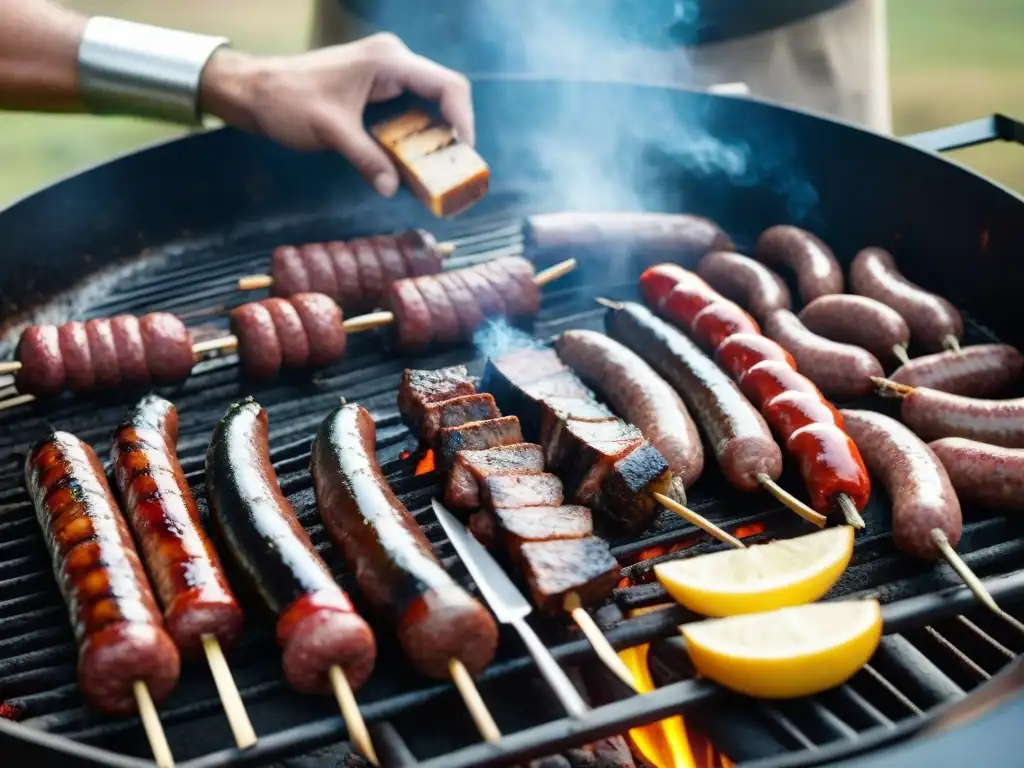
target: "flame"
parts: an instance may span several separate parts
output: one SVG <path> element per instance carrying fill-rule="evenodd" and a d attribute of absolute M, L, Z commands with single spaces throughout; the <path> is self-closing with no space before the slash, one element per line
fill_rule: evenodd
<path fill-rule="evenodd" d="M 733 531 L 733 535 L 738 539 L 742 539 L 757 535 L 764 532 L 766 528 L 765 524 L 760 522 L 754 522 L 738 527 Z"/>
<path fill-rule="evenodd" d="M 424 456 L 418 463 L 415 470 L 414 475 L 417 476 L 431 472 L 435 470 L 435 459 L 433 450 L 429 449 Z"/>

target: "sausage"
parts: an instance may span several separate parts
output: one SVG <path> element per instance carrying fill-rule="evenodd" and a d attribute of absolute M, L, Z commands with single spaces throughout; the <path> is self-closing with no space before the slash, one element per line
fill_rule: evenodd
<path fill-rule="evenodd" d="M 342 297 L 332 259 L 324 244 L 318 243 L 310 243 L 299 246 L 299 255 L 305 266 L 309 279 L 309 289 L 294 293 L 304 293 L 315 291 L 326 295 L 337 301 Z"/>
<path fill-rule="evenodd" d="M 622 310 L 611 310 L 605 319 L 608 334 L 635 352 L 647 362 L 678 391 L 709 443 L 728 482 L 739 490 L 752 491 L 759 489 L 758 475 L 763 473 L 773 480 L 778 478 L 782 469 L 781 451 L 773 439 L 763 418 L 721 369 L 684 335 L 636 303 L 624 303 Z"/>
<path fill-rule="evenodd" d="M 783 265 L 795 271 L 801 300 L 805 303 L 809 303 L 824 295 L 844 293 L 843 271 L 829 247 L 813 234 L 793 226 L 779 225 L 768 228 L 759 236 L 756 246 L 756 258 L 770 265 Z"/>
<path fill-rule="evenodd" d="M 427 275 L 416 280 L 418 290 L 430 312 L 430 322 L 432 337 L 439 343 L 453 343 L 462 338 L 455 309 L 438 277 L 433 275 Z"/>
<path fill-rule="evenodd" d="M 131 315 L 119 315 L 111 318 L 111 327 L 118 358 L 118 364 L 123 384 L 127 386 L 143 385 L 150 383 L 150 377 L 145 346 L 139 319 Z"/>
<path fill-rule="evenodd" d="M 447 679 L 450 659 L 460 659 L 472 675 L 481 672 L 491 662 L 497 645 L 498 631 L 490 613 L 458 585 L 444 569 L 419 526 L 392 491 L 375 458 L 375 425 L 369 412 L 354 403 L 336 408 L 320 425 L 313 445 L 310 467 L 318 509 L 326 527 L 344 557 L 368 602 L 396 625 L 401 646 L 416 669 L 428 677 Z"/>
<path fill-rule="evenodd" d="M 412 276 L 418 276 L 442 272 L 444 258 L 433 235 L 423 229 L 412 229 L 399 234 L 395 239 L 396 245 L 400 251 L 405 262 L 407 275 Z"/>
<path fill-rule="evenodd" d="M 668 314 L 684 327 L 689 328 L 697 314 L 709 304 L 724 300 L 723 296 L 695 274 L 675 264 L 666 263 L 650 267 L 641 274 L 639 281 L 640 292 L 645 302 L 659 314 Z"/>
<path fill-rule="evenodd" d="M 173 403 L 154 395 L 147 395 L 131 410 L 114 434 L 112 452 L 113 474 L 131 526 L 163 609 L 165 626 L 183 656 L 194 659 L 202 654 L 202 635 L 214 635 L 225 648 L 232 645 L 240 634 L 244 620 L 242 611 L 229 585 L 213 546 L 203 530 L 197 505 L 176 454 L 178 415 Z"/>
<path fill-rule="evenodd" d="M 359 274 L 359 280 L 362 291 L 359 301 L 356 306 L 346 308 L 351 312 L 359 313 L 370 310 L 377 306 L 387 287 L 385 283 L 383 271 L 372 243 L 369 239 L 359 238 L 347 243 L 354 254 Z M 314 285 L 311 290 L 317 290 Z"/>
<path fill-rule="evenodd" d="M 740 303 L 757 319 L 762 322 L 776 309 L 790 309 L 792 304 L 790 292 L 784 281 L 774 272 L 755 260 L 737 253 L 725 251 L 715 251 L 707 254 L 701 259 L 697 267 L 697 274 L 727 298 Z"/>
<path fill-rule="evenodd" d="M 50 397 L 58 395 L 62 391 L 66 377 L 64 361 L 61 353 L 58 328 L 52 325 L 37 325 L 28 327 L 20 336 L 16 355 L 22 366 L 15 376 L 15 384 L 20 393 L 33 395 L 37 397 Z"/>
<path fill-rule="evenodd" d="M 292 301 L 280 298 L 267 298 L 260 303 L 269 313 L 280 352 L 280 366 L 289 369 L 305 367 L 310 357 L 310 342 L 301 317 Z"/>
<path fill-rule="evenodd" d="M 696 425 L 676 391 L 636 354 L 616 341 L 600 333 L 584 330 L 571 330 L 561 334 L 555 344 L 559 356 L 589 384 L 596 388 L 623 419 L 638 427 L 646 439 L 658 450 L 668 463 L 674 478 L 684 489 L 689 487 L 700 477 L 704 462 L 703 449 Z"/>
<path fill-rule="evenodd" d="M 812 332 L 832 340 L 864 348 L 880 360 L 906 359 L 906 349 L 910 341 L 910 330 L 903 318 L 896 311 L 884 304 L 868 297 L 848 294 L 822 296 L 807 305 L 798 315 L 801 322 Z"/>
<path fill-rule="evenodd" d="M 277 246 L 272 252 L 270 269 L 272 280 L 272 294 L 276 296 L 285 297 L 301 292 L 309 291 L 311 286 L 308 272 L 297 247 L 289 245 Z"/>
<path fill-rule="evenodd" d="M 958 496 L 965 502 L 995 509 L 1024 510 L 1024 449 L 995 446 L 963 438 L 951 437 L 934 441 L 928 445 L 943 465 Z"/>
<path fill-rule="evenodd" d="M 789 390 L 776 395 L 763 405 L 762 414 L 774 430 L 780 440 L 785 446 L 796 431 L 811 424 L 831 424 L 843 431 L 844 422 L 839 412 L 826 400 L 819 395 L 806 392 Z"/>
<path fill-rule="evenodd" d="M 87 392 L 94 388 L 95 378 L 91 358 L 90 347 L 84 323 L 77 321 L 70 321 L 58 327 L 58 334 L 60 353 L 64 363 L 65 373 L 65 383 L 70 390 L 76 393 Z"/>
<path fill-rule="evenodd" d="M 1014 347 L 1004 344 L 983 344 L 966 347 L 959 351 L 947 351 L 919 357 L 903 365 L 888 378 L 894 382 L 912 387 L 927 387 L 945 392 L 972 397 L 990 397 L 1001 394 L 1015 385 L 1024 369 L 1024 356 Z"/>
<path fill-rule="evenodd" d="M 870 480 L 859 451 L 847 433 L 831 422 L 814 422 L 797 429 L 786 442 L 786 449 L 796 458 L 813 507 L 818 512 L 825 514 L 835 511 L 846 512 L 837 506 L 839 494 L 847 496 L 859 512 L 866 507 L 870 496 Z"/>
<path fill-rule="evenodd" d="M 346 593 L 338 586 L 280 488 L 269 455 L 267 413 L 250 398 L 231 406 L 214 430 L 206 460 L 206 484 L 213 521 L 228 552 L 269 611 L 276 617 L 276 638 L 283 651 L 283 668 L 287 680 L 298 692 L 330 692 L 329 671 L 332 666 L 340 666 L 354 690 L 363 684 L 373 670 L 377 648 L 370 627 L 355 611 Z"/>
<path fill-rule="evenodd" d="M 755 321 L 738 305 L 732 302 L 725 300 L 708 305 L 700 311 L 694 319 L 691 328 L 692 334 L 708 352 L 714 352 L 729 337 L 736 333 L 760 334 L 761 330 Z"/>
<path fill-rule="evenodd" d="M 740 379 L 740 387 L 744 394 L 755 404 L 761 404 L 762 409 L 767 408 L 777 399 L 785 395 L 805 395 L 817 400 L 832 413 L 831 419 L 825 419 L 842 427 L 842 419 L 839 413 L 811 381 L 785 362 L 774 360 L 766 360 L 752 366 Z"/>
<path fill-rule="evenodd" d="M 282 364 L 282 352 L 276 331 L 273 315 L 263 302 L 251 302 L 241 305 L 230 312 L 229 319 L 231 333 L 238 338 L 238 347 L 240 363 L 246 375 L 258 380 L 272 379 L 279 371 Z"/>
<path fill-rule="evenodd" d="M 339 241 L 332 241 L 324 244 L 331 258 L 339 293 L 340 305 L 352 313 L 357 312 L 363 297 L 363 291 L 359 276 L 359 266 L 352 250 L 346 243 Z M 289 294 L 308 292 L 308 290 L 296 290 Z"/>
<path fill-rule="evenodd" d="M 170 384 L 185 380 L 190 374 L 195 362 L 192 346 L 192 338 L 182 321 L 171 313 L 158 312 L 145 315 L 139 321 L 139 328 L 145 351 L 147 368 L 151 379 L 155 384 Z"/>
<path fill-rule="evenodd" d="M 929 352 L 937 352 L 947 348 L 956 348 L 964 334 L 963 320 L 958 310 L 947 300 L 935 294 L 928 292 L 902 275 L 899 270 L 892 254 L 882 248 L 870 247 L 860 251 L 853 260 L 850 270 L 850 279 L 853 292 L 873 298 L 891 307 L 903 317 L 910 329 L 914 342 Z"/>
<path fill-rule="evenodd" d="M 316 293 L 306 293 L 293 296 L 291 301 L 300 319 L 309 344 L 309 357 L 305 364 L 309 367 L 322 367 L 337 361 L 344 355 L 347 343 L 347 333 L 343 324 L 343 315 L 338 306 L 325 295 Z M 279 339 L 283 336 L 274 326 Z"/>
<path fill-rule="evenodd" d="M 951 394 L 924 387 L 918 387 L 903 396 L 901 407 L 901 418 L 914 432 L 927 441 L 948 437 L 962 437 L 986 443 L 1012 448 L 1024 448 L 1024 398 L 997 400 L 974 398 Z"/>
<path fill-rule="evenodd" d="M 394 283 L 389 287 L 387 305 L 395 317 L 394 325 L 397 347 L 404 351 L 414 351 L 428 346 L 433 338 L 430 309 L 420 291 L 417 279 L 404 279 Z"/>
<path fill-rule="evenodd" d="M 765 334 L 776 341 L 790 353 L 796 362 L 798 370 L 817 385 L 827 395 L 846 400 L 856 399 L 868 395 L 873 389 L 872 376 L 879 377 L 883 375 L 883 369 L 878 360 L 868 351 L 852 345 L 835 342 L 820 336 L 807 329 L 795 314 L 787 310 L 778 310 L 768 318 L 765 324 Z"/>
<path fill-rule="evenodd" d="M 882 481 L 892 505 L 892 525 L 894 542 L 899 551 L 928 560 L 936 560 L 943 556 L 933 540 L 931 531 L 937 529 L 944 533 L 951 546 L 955 547 L 962 533 L 962 514 L 959 500 L 945 468 L 931 448 L 898 421 L 877 412 L 858 410 L 842 410 L 846 428 L 861 453 L 871 473 Z"/>
<path fill-rule="evenodd" d="M 162 701 L 177 683 L 180 667 L 179 652 L 165 629 L 132 538 L 116 503 L 99 460 L 92 448 L 67 432 L 53 432 L 36 443 L 30 450 L 25 467 L 25 478 L 52 560 L 53 571 L 67 606 L 79 648 L 78 677 L 81 692 L 91 706 L 110 715 L 125 715 L 136 711 L 134 682 L 144 681 L 154 702 Z"/>
<path fill-rule="evenodd" d="M 95 385 L 98 390 L 112 389 L 120 385 L 121 377 L 116 346 L 110 319 L 102 318 L 89 320 L 86 324 L 86 333 L 89 340 L 91 360 L 95 377 Z"/>
<path fill-rule="evenodd" d="M 768 360 L 778 361 L 796 370 L 796 364 L 791 355 L 776 342 L 758 333 L 736 333 L 724 340 L 715 350 L 715 361 L 735 380 L 739 381 L 746 372 L 756 364 Z"/>
<path fill-rule="evenodd" d="M 283 367 L 297 368 L 326 366 L 340 359 L 344 354 L 348 342 L 340 307 L 326 295 L 315 293 L 299 293 L 288 299 L 270 298 L 241 305 L 229 314 L 231 332 L 238 338 L 238 348 L 241 365 L 246 375 L 258 380 L 272 379 Z"/>

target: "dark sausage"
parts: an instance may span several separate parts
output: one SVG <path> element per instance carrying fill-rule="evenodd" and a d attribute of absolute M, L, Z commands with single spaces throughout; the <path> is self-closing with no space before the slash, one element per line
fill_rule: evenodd
<path fill-rule="evenodd" d="M 129 531 L 117 506 L 100 463 L 92 448 L 66 432 L 53 432 L 33 446 L 25 464 L 25 479 L 52 558 L 53 571 L 67 605 L 79 647 L 78 679 L 82 693 L 91 706 L 109 714 L 122 715 L 136 711 L 134 681 L 144 682 L 155 702 L 165 698 L 178 681 L 180 663 L 178 651 L 165 629 Z"/>
<path fill-rule="evenodd" d="M 343 315 L 338 306 L 325 295 L 316 293 L 305 293 L 292 296 L 291 301 L 301 321 L 309 346 L 309 357 L 305 365 L 312 367 L 322 367 L 337 361 L 344 355 L 347 343 L 347 333 L 343 323 Z M 276 331 L 279 339 L 283 335 Z"/>
<path fill-rule="evenodd" d="M 447 574 L 422 530 L 390 488 L 375 458 L 375 425 L 369 412 L 356 404 L 337 407 L 320 426 L 313 447 L 310 467 L 318 509 L 326 526 L 369 603 L 395 623 L 403 650 L 421 674 L 440 679 L 449 677 L 449 660 L 460 659 L 472 675 L 481 672 L 492 660 L 497 642 L 497 628 L 489 612 L 466 592 Z"/>
<path fill-rule="evenodd" d="M 111 328 L 118 357 L 118 364 L 123 384 L 128 386 L 148 384 L 150 380 L 145 344 L 141 331 L 139 319 L 131 315 L 119 315 L 111 318 Z"/>
<path fill-rule="evenodd" d="M 832 340 L 864 348 L 880 360 L 905 359 L 907 347 L 910 341 L 910 330 L 903 318 L 896 311 L 884 304 L 868 297 L 848 294 L 835 294 L 821 297 L 811 302 L 797 316 L 810 331 Z"/>
<path fill-rule="evenodd" d="M 276 296 L 285 297 L 301 292 L 305 292 L 311 289 L 309 274 L 297 248 L 290 245 L 284 245 L 274 249 L 271 256 L 272 293 Z"/>
<path fill-rule="evenodd" d="M 90 346 L 84 323 L 77 321 L 71 321 L 60 326 L 58 330 L 60 353 L 64 363 L 66 381 L 66 385 L 71 391 L 76 393 L 87 392 L 93 389 L 95 382 L 95 376 L 91 359 Z"/>
<path fill-rule="evenodd" d="M 214 431 L 206 460 L 206 484 L 213 520 L 234 561 L 270 611 L 277 617 L 276 637 L 283 650 L 283 670 L 290 684 L 300 692 L 330 692 L 329 668 L 340 665 L 354 690 L 364 683 L 372 671 L 376 655 L 375 639 L 367 623 L 356 613 L 346 593 L 338 586 L 280 489 L 269 455 L 267 413 L 256 403 L 251 398 L 231 406 Z"/>
<path fill-rule="evenodd" d="M 957 309 L 945 299 L 922 288 L 909 280 L 901 274 L 892 255 L 883 249 L 875 247 L 862 249 L 855 257 L 850 269 L 850 279 L 853 292 L 873 298 L 895 309 L 907 321 L 913 341 L 929 352 L 936 352 L 948 347 L 962 339 L 964 332 L 963 320 Z"/>
<path fill-rule="evenodd" d="M 394 323 L 397 347 L 404 351 L 414 351 L 429 345 L 433 337 L 431 322 L 431 311 L 419 289 L 416 279 L 408 278 L 393 283 L 389 288 L 387 306 L 395 317 Z"/>
<path fill-rule="evenodd" d="M 643 359 L 626 347 L 600 333 L 586 330 L 572 330 L 562 333 L 555 344 L 560 357 L 588 383 L 597 389 L 623 419 L 635 425 L 668 462 L 674 476 L 686 489 L 697 480 L 703 469 L 703 450 L 696 425 L 679 396 Z"/>
<path fill-rule="evenodd" d="M 791 309 L 791 295 L 784 281 L 774 272 L 755 260 L 739 254 L 725 251 L 715 251 L 705 255 L 698 264 L 696 273 L 727 298 L 737 302 L 748 309 L 755 318 L 763 322 L 774 309 Z"/>
<path fill-rule="evenodd" d="M 846 400 L 856 399 L 868 395 L 873 389 L 872 376 L 879 377 L 884 373 L 881 365 L 871 353 L 859 347 L 832 341 L 816 334 L 806 328 L 796 315 L 787 310 L 778 310 L 768 318 L 765 324 L 765 334 L 776 341 L 792 355 L 800 372 L 812 381 L 827 395 Z"/>
<path fill-rule="evenodd" d="M 132 528 L 164 611 L 164 624 L 183 656 L 194 658 L 202 654 L 202 635 L 214 635 L 225 648 L 234 643 L 241 631 L 244 615 L 228 583 L 212 544 L 203 530 L 197 505 L 176 454 L 178 419 L 174 404 L 155 395 L 145 397 L 133 408 L 114 434 L 112 451 L 113 473 Z"/>
<path fill-rule="evenodd" d="M 892 503 L 894 542 L 898 549 L 914 556 L 930 560 L 939 559 L 942 555 L 932 539 L 931 531 L 936 528 L 944 533 L 952 546 L 956 546 L 962 531 L 962 515 L 959 500 L 947 473 L 932 449 L 898 421 L 879 413 L 859 410 L 842 410 L 846 429 L 856 444 L 870 472 L 881 480 Z"/>
<path fill-rule="evenodd" d="M 139 328 L 145 350 L 147 370 L 154 384 L 169 384 L 184 381 L 190 374 L 195 363 L 191 336 L 180 319 L 170 313 L 159 312 L 147 314 L 139 319 Z"/>
<path fill-rule="evenodd" d="M 918 387 L 904 397 L 901 408 L 901 418 L 914 432 L 927 441 L 945 437 L 961 437 L 1011 448 L 1024 448 L 1024 398 L 1005 400 L 995 400 L 972 398 L 942 392 L 924 387 Z"/>
<path fill-rule="evenodd" d="M 229 316 L 231 333 L 238 338 L 238 349 L 241 366 L 246 375 L 258 380 L 264 380 L 274 377 L 282 366 L 282 352 L 276 331 L 273 315 L 263 302 L 250 302 L 234 309 Z"/>
<path fill-rule="evenodd" d="M 779 225 L 768 228 L 759 236 L 756 246 L 756 258 L 770 265 L 781 264 L 796 272 L 800 296 L 805 304 L 825 295 L 842 293 L 844 289 L 843 272 L 829 247 L 813 234 L 793 226 Z"/>
<path fill-rule="evenodd" d="M 773 439 L 763 418 L 721 369 L 684 335 L 637 304 L 625 303 L 622 310 L 611 310 L 605 319 L 609 334 L 641 356 L 678 391 L 710 444 L 718 462 L 730 484 L 741 490 L 752 491 L 759 489 L 758 475 L 763 473 L 776 480 L 782 471 L 781 451 Z"/>
<path fill-rule="evenodd" d="M 963 438 L 952 437 L 938 440 L 928 444 L 947 471 L 953 487 L 964 502 L 995 509 L 1024 510 L 1024 449 L 995 446 Z"/>
<path fill-rule="evenodd" d="M 893 381 L 910 387 L 927 387 L 945 392 L 972 397 L 990 397 L 1001 394 L 1013 387 L 1019 379 L 1024 366 L 1024 356 L 1014 347 L 1004 344 L 985 344 L 966 347 L 959 351 L 946 351 L 917 358 L 899 368 L 889 378 Z"/>
<path fill-rule="evenodd" d="M 66 377 L 64 362 L 61 353 L 58 328 L 52 325 L 36 325 L 28 328 L 21 334 L 16 352 L 16 356 L 22 366 L 15 376 L 15 384 L 19 393 L 33 395 L 37 397 L 50 397 L 58 395 L 62 391 Z"/>
<path fill-rule="evenodd" d="M 86 324 L 86 332 L 89 340 L 91 357 L 95 378 L 95 386 L 100 390 L 115 388 L 119 386 L 121 381 L 121 376 L 115 341 L 110 320 L 103 318 L 90 320 Z"/>

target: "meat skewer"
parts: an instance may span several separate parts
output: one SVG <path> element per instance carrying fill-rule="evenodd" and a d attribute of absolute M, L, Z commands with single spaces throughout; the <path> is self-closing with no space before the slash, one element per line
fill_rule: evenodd
<path fill-rule="evenodd" d="M 283 673 L 292 687 L 303 693 L 334 692 L 354 745 L 376 765 L 377 757 L 353 693 L 371 675 L 376 657 L 376 644 L 371 629 L 357 612 L 316 550 L 279 485 L 269 457 L 267 412 L 250 398 L 231 406 L 214 430 L 206 459 L 206 485 L 213 521 L 239 570 L 252 581 L 255 591 L 276 619 L 276 638 L 283 651 Z"/>
<path fill-rule="evenodd" d="M 471 679 L 492 661 L 498 636 L 496 624 L 488 611 L 449 576 L 437 558 L 427 537 L 388 485 L 375 456 L 376 430 L 371 414 L 356 404 L 338 406 L 321 424 L 313 444 L 310 466 L 317 506 L 324 524 L 371 605 L 394 622 L 401 646 L 418 671 L 432 678 L 452 677 L 484 739 L 496 743 L 502 736 Z"/>
<path fill-rule="evenodd" d="M 125 508 L 127 519 L 142 549 L 142 556 L 164 610 L 164 625 L 183 656 L 194 657 L 205 653 L 239 750 L 255 745 L 257 738 L 224 656 L 221 645 L 232 645 L 241 632 L 245 616 L 229 585 L 215 551 L 201 525 L 199 511 L 176 454 L 178 424 L 176 408 L 169 402 L 152 394 L 139 401 L 115 433 L 112 452 L 113 472 Z"/>
<path fill-rule="evenodd" d="M 79 646 L 78 679 L 83 696 L 90 705 L 108 714 L 125 715 L 138 710 L 158 767 L 170 768 L 174 761 L 154 705 L 166 698 L 179 679 L 180 655 L 164 624 L 130 533 L 113 496 L 101 464 L 92 447 L 67 432 L 53 432 L 34 444 L 25 462 L 25 481 L 51 556 L 55 577 L 64 598 Z"/>

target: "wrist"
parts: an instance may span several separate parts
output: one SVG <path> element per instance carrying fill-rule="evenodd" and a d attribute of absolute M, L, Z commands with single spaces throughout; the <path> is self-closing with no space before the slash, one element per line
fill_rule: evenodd
<path fill-rule="evenodd" d="M 252 109 L 253 94 L 260 76 L 259 60 L 251 55 L 228 48 L 219 48 L 210 58 L 203 71 L 200 84 L 199 103 L 200 113 L 221 119 L 226 123 L 245 130 L 254 130 L 255 124 Z"/>

